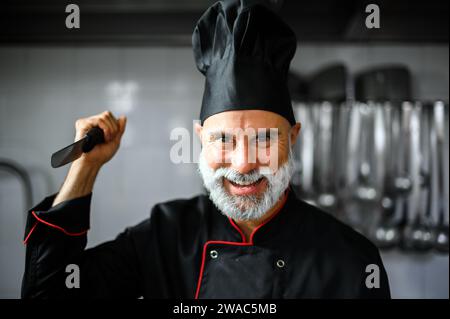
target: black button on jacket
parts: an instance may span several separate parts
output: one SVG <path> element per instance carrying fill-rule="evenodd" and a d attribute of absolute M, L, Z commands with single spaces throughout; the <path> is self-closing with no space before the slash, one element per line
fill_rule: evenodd
<path fill-rule="evenodd" d="M 25 270 L 22 287 L 23 298 L 204 298 L 390 298 L 388 279 L 377 248 L 364 237 L 326 213 L 296 198 L 294 193 L 290 192 L 284 206 L 268 221 L 256 229 L 248 243 L 234 222 L 220 213 L 205 194 L 185 200 L 176 200 L 156 205 L 152 210 L 149 218 L 134 227 L 128 228 L 115 239 L 90 249 L 85 249 L 89 220 L 91 195 L 64 202 L 50 208 L 55 195 L 48 197 L 29 211 L 25 235 L 25 241 L 27 245 Z M 80 288 L 66 288 L 66 267 L 70 264 L 76 264 L 80 270 Z M 367 288 L 366 281 L 368 276 L 377 274 L 366 271 L 368 265 L 375 264 L 379 270 L 379 288 Z"/>

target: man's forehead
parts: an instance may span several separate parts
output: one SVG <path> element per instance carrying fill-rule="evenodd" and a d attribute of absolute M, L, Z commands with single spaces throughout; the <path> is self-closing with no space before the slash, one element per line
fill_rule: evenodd
<path fill-rule="evenodd" d="M 248 129 L 265 129 L 276 128 L 280 129 L 288 123 L 283 117 L 273 112 L 260 110 L 240 110 L 238 111 L 228 111 L 219 113 L 211 116 L 205 120 L 203 125 L 205 129 Z"/>
<path fill-rule="evenodd" d="M 232 135 L 241 136 L 245 135 L 248 136 L 252 135 L 269 134 L 272 136 L 276 136 L 281 134 L 281 132 L 279 128 L 269 128 L 264 127 L 256 128 L 251 127 L 243 128 L 238 127 L 236 128 L 224 128 L 220 127 L 220 128 L 211 127 L 205 129 L 205 133 L 208 135 L 219 135 L 228 134 Z"/>

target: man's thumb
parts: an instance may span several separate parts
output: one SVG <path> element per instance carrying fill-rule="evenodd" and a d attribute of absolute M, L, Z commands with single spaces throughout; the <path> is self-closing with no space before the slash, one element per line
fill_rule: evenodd
<path fill-rule="evenodd" d="M 124 132 L 126 127 L 127 117 L 125 116 L 120 116 L 118 120 L 120 136 L 122 136 Z"/>

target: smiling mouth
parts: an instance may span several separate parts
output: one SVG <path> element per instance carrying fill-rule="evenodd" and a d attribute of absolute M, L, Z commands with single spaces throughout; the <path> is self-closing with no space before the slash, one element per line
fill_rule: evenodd
<path fill-rule="evenodd" d="M 253 182 L 233 181 L 226 179 L 228 183 L 229 187 L 228 191 L 231 195 L 236 196 L 244 196 L 257 195 L 262 193 L 267 185 L 267 181 L 265 177 L 260 177 L 257 181 Z"/>
<path fill-rule="evenodd" d="M 253 187 L 258 185 L 263 181 L 263 177 L 261 177 L 261 178 L 254 182 L 253 183 L 249 182 L 234 182 L 230 180 L 227 179 L 230 183 L 231 184 L 236 187 Z"/>

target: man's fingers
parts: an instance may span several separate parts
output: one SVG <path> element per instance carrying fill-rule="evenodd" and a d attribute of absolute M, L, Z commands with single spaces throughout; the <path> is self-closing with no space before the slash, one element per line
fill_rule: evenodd
<path fill-rule="evenodd" d="M 112 140 L 121 135 L 119 124 L 118 120 L 116 119 L 112 113 L 108 111 L 109 112 L 105 112 L 104 117 L 108 123 L 111 129 L 110 136 L 110 140 Z"/>
<path fill-rule="evenodd" d="M 112 132 L 114 136 L 118 131 L 119 127 L 118 126 L 117 120 L 114 116 L 110 111 L 106 111 L 105 113 L 105 117 L 109 122 L 111 125 L 113 132 Z"/>
<path fill-rule="evenodd" d="M 108 143 L 111 139 L 113 132 L 112 126 L 111 125 L 107 119 L 101 116 L 98 117 L 98 118 L 94 120 L 97 124 L 103 131 L 106 143 L 107 141 Z"/>
<path fill-rule="evenodd" d="M 85 136 L 88 131 L 92 128 L 96 126 L 100 127 L 104 133 L 105 141 L 107 143 L 113 140 L 117 137 L 120 138 L 124 131 L 125 127 L 126 117 L 122 117 L 118 121 L 110 111 L 105 111 L 100 114 L 90 117 L 77 120 L 75 125 L 77 132 L 76 140 L 77 140 Z"/>

